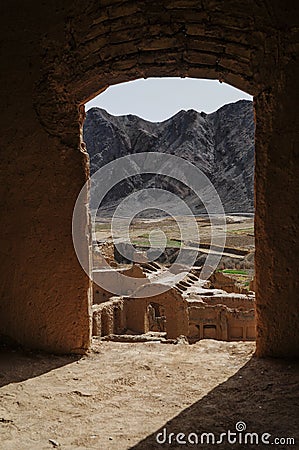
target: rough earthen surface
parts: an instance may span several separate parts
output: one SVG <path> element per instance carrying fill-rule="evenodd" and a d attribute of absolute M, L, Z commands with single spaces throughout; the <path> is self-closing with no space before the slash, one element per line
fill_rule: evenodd
<path fill-rule="evenodd" d="M 28 346 L 58 352 L 83 352 L 89 347 L 91 325 L 89 299 L 90 283 L 78 263 L 73 248 L 71 234 L 72 211 L 77 196 L 88 175 L 88 157 L 81 149 L 80 131 L 85 112 L 79 106 L 112 84 L 149 76 L 182 76 L 210 78 L 225 81 L 255 96 L 256 140 L 255 204 L 256 208 L 256 294 L 258 318 L 257 354 L 261 356 L 299 356 L 298 277 L 298 153 L 298 122 L 296 88 L 299 74 L 296 59 L 298 44 L 298 5 L 292 1 L 264 0 L 259 2 L 245 1 L 189 0 L 131 1 L 121 2 L 110 0 L 80 2 L 76 0 L 45 2 L 15 0 L 1 4 L 1 124 L 0 143 L 2 151 L 1 208 L 1 278 L 0 333 Z M 81 228 L 85 232 L 88 222 L 87 211 L 83 206 Z M 81 243 L 87 250 L 87 242 Z"/>
<path fill-rule="evenodd" d="M 277 450 L 296 449 L 299 445 L 231 445 L 226 441 L 221 444 L 187 445 L 173 443 L 162 445 L 157 443 L 156 436 L 166 426 L 168 433 L 214 432 L 218 438 L 222 432 L 235 431 L 235 424 L 242 419 L 247 427 L 246 432 L 271 433 L 271 442 L 277 437 L 293 437 L 298 443 L 298 363 L 252 358 L 254 343 L 218 342 L 211 340 L 203 340 L 193 345 L 167 345 L 156 343 L 127 343 L 103 342 L 93 345 L 94 351 L 89 357 L 54 356 L 32 353 L 24 354 L 17 352 L 0 355 L 1 416 L 0 431 L 1 450 L 37 450 L 54 448 L 49 439 L 58 443 L 63 450 L 115 450 L 190 449 L 257 450 L 268 448 Z"/>

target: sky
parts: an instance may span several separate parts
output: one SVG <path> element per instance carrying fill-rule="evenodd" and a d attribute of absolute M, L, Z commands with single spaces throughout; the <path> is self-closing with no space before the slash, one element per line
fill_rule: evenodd
<path fill-rule="evenodd" d="M 86 111 L 92 107 L 96 106 L 104 109 L 112 115 L 120 115 L 133 114 L 153 122 L 157 122 L 165 120 L 182 110 L 194 109 L 200 112 L 210 113 L 215 111 L 225 104 L 235 102 L 241 99 L 253 100 L 251 96 L 225 83 L 221 83 L 216 80 L 197 79 L 187 78 L 148 78 L 115 85 L 110 87 L 85 105 Z"/>

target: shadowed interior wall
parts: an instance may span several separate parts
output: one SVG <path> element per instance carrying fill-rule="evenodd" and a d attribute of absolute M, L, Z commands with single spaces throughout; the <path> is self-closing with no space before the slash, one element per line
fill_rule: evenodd
<path fill-rule="evenodd" d="M 255 168 L 256 186 L 256 215 L 255 220 L 256 254 L 257 331 L 258 337 L 257 354 L 261 356 L 299 356 L 299 303 L 298 286 L 299 274 L 298 257 L 299 193 L 298 114 L 296 110 L 298 106 L 298 95 L 296 95 L 296 85 L 299 75 L 298 65 L 292 61 L 276 79 L 271 92 L 265 91 L 255 99 L 256 116 L 263 119 L 257 121 L 256 132 L 256 164 Z"/>
<path fill-rule="evenodd" d="M 267 1 L 173 0 L 120 2 L 111 0 L 78 2 L 68 0 L 63 3 L 56 1 L 46 3 L 13 1 L 8 5 L 1 5 L 2 62 L 1 81 L 1 143 L 3 168 L 1 236 L 4 240 L 1 276 L 0 333 L 28 346 L 58 352 L 84 352 L 90 344 L 89 280 L 77 262 L 72 244 L 71 231 L 72 210 L 77 196 L 88 175 L 88 160 L 80 141 L 80 125 L 83 119 L 83 111 L 79 106 L 112 84 L 150 76 L 184 76 L 210 78 L 225 81 L 255 96 L 256 120 L 256 263 L 258 328 L 257 351 L 258 355 L 299 356 L 297 263 L 298 245 L 294 235 L 298 229 L 298 158 L 295 145 L 296 115 L 295 86 L 298 78 L 296 56 L 298 7 L 293 2 Z M 86 228 L 89 224 L 85 206 L 82 210 L 82 245 L 87 249 Z"/>
<path fill-rule="evenodd" d="M 77 111 L 68 110 L 67 117 L 69 121 L 68 128 L 62 128 L 55 134 L 43 128 L 35 108 L 35 100 L 37 85 L 42 74 L 43 58 L 46 52 L 45 42 L 63 42 L 65 22 L 63 11 L 55 12 L 55 8 L 47 11 L 37 2 L 11 2 L 1 6 L 1 37 L 4 42 L 1 48 L 1 58 L 3 65 L 1 72 L 1 158 L 2 162 L 1 183 L 1 274 L 0 335 L 29 347 L 56 352 L 85 352 L 90 343 L 90 324 L 88 299 L 89 281 L 78 262 L 72 246 L 72 211 L 77 196 L 87 177 L 87 156 L 80 151 L 79 130 Z M 82 209 L 82 230 L 86 223 L 86 212 Z M 52 115 L 51 122 L 56 125 L 56 118 Z M 60 96 L 63 102 L 63 88 Z"/>

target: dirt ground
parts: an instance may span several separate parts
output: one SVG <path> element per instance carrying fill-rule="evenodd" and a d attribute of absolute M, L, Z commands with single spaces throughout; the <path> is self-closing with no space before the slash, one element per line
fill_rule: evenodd
<path fill-rule="evenodd" d="M 231 449 L 261 448 L 261 446 L 238 444 L 201 445 L 183 444 L 157 444 L 156 433 L 166 428 L 167 433 L 194 433 L 213 432 L 217 436 L 229 429 L 235 431 L 236 422 L 246 422 L 247 432 L 269 433 L 272 437 L 293 437 L 299 439 L 296 421 L 299 416 L 298 399 L 298 363 L 270 360 L 259 360 L 253 357 L 254 344 L 249 342 L 222 342 L 211 340 L 203 340 L 193 345 L 176 345 L 153 343 L 132 344 L 111 342 L 100 342 L 94 345 L 93 352 L 80 358 L 2 350 L 0 356 L 0 450 L 40 450 L 53 448 L 74 449 L 123 450 L 127 449 L 144 450 L 164 448 L 209 448 Z M 274 445 L 272 449 L 298 448 L 297 445 Z"/>

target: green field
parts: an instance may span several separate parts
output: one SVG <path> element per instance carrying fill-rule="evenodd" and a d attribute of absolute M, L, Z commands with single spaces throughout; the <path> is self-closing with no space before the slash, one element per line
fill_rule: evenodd
<path fill-rule="evenodd" d="M 218 271 L 221 272 L 225 274 L 225 273 L 228 274 L 245 275 L 249 274 L 248 273 L 248 272 L 244 270 L 232 269 L 223 269 Z"/>

